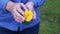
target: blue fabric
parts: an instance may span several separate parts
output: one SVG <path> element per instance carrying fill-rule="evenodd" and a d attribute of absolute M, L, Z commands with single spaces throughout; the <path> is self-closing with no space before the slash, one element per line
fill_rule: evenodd
<path fill-rule="evenodd" d="M 37 24 L 33 27 L 25 29 L 21 32 L 19 33 L 22 34 L 38 34 L 39 30 L 40 23 L 39 25 L 39 23 Z"/>
<path fill-rule="evenodd" d="M 28 0 L 31 1 L 34 3 L 35 7 L 35 8 L 43 5 L 45 1 L 46 0 Z"/>
<path fill-rule="evenodd" d="M 18 32 L 17 31 L 13 31 L 0 27 L 0 34 L 18 34 Z"/>
<path fill-rule="evenodd" d="M 44 4 L 44 0 L 38 0 L 40 1 L 36 0 L 29 0 L 29 1 L 23 0 L 0 0 L 0 27 L 2 27 L 15 31 L 19 30 L 18 29 L 18 25 L 20 27 L 20 31 L 24 30 L 24 29 L 32 27 L 39 23 L 40 19 L 39 14 L 40 12 L 38 10 L 38 6 L 40 6 Z M 6 10 L 6 6 L 9 1 L 17 2 L 21 2 L 25 4 L 26 3 L 28 2 L 31 1 L 36 5 L 34 7 L 37 14 L 37 18 L 36 16 L 37 19 L 34 21 L 33 21 L 28 25 L 22 24 L 24 23 L 21 24 L 15 21 L 11 13 Z"/>
<path fill-rule="evenodd" d="M 0 27 L 0 34 L 38 34 L 39 30 L 39 23 L 33 27 L 22 30 L 24 31 L 19 31 L 20 28 L 19 27 L 18 31 L 12 31 L 2 27 Z"/>

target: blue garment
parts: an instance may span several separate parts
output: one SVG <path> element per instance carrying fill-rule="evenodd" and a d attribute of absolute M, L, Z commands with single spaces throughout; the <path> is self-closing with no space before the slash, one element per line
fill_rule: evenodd
<path fill-rule="evenodd" d="M 0 34 L 38 34 L 39 30 L 39 23 L 33 27 L 22 30 L 24 31 L 19 31 L 19 28 L 18 31 L 11 31 L 11 30 L 0 27 Z"/>
<path fill-rule="evenodd" d="M 32 27 L 39 23 L 40 19 L 39 14 L 41 12 L 38 11 L 38 7 L 43 5 L 44 4 L 44 0 L 27 0 L 29 1 L 25 0 L 0 0 L 0 27 L 2 27 L 15 31 L 19 30 L 18 29 L 18 25 L 20 27 L 20 31 L 24 30 L 24 29 Z M 25 4 L 30 1 L 34 3 L 34 7 L 37 15 L 36 19 L 37 18 L 34 22 L 33 20 L 29 25 L 26 25 L 22 23 L 22 24 L 15 21 L 12 15 L 9 11 L 6 10 L 6 6 L 9 1 L 11 1 L 19 3 L 21 2 Z"/>

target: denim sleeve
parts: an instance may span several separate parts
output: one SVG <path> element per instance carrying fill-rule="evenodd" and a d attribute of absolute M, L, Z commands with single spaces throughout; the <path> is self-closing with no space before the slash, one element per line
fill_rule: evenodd
<path fill-rule="evenodd" d="M 33 2 L 35 7 L 38 7 L 43 5 L 45 1 L 46 0 L 28 0 Z"/>
<path fill-rule="evenodd" d="M 6 7 L 7 3 L 11 0 L 0 0 L 0 10 L 6 10 Z"/>

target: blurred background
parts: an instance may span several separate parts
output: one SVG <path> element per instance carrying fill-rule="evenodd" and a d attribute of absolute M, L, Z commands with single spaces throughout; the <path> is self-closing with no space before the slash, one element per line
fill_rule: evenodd
<path fill-rule="evenodd" d="M 39 18 L 41 18 L 40 27 L 39 34 L 60 34 L 60 0 L 45 0 L 45 2 L 44 6 L 40 7 L 39 8 L 41 17 Z"/>

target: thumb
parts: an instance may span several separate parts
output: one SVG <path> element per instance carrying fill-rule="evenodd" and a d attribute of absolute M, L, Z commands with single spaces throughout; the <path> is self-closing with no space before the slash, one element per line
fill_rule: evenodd
<path fill-rule="evenodd" d="M 36 20 L 36 13 L 34 9 L 33 11 L 33 15 L 34 13 L 33 20 Z"/>

